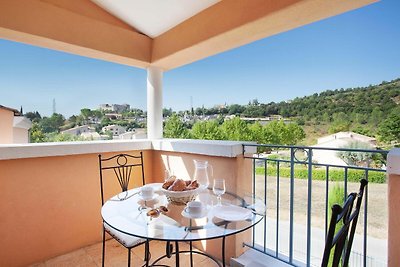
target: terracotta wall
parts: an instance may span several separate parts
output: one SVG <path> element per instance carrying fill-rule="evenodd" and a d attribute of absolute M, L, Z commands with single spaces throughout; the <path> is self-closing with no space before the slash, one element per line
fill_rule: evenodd
<path fill-rule="evenodd" d="M 100 211 L 101 205 L 98 160 L 97 154 L 86 154 L 82 155 L 36 158 L 13 160 L 0 160 L 0 234 L 1 238 L 0 245 L 0 266 L 24 266 L 50 258 L 101 241 L 102 231 Z M 152 151 L 145 151 L 144 155 L 145 163 L 145 172 L 150 178 L 152 175 Z M 111 196 L 111 190 L 106 195 Z"/>
<path fill-rule="evenodd" d="M 8 144 L 13 143 L 13 125 L 14 113 L 11 111 L 0 108 L 0 144 Z"/>
<path fill-rule="evenodd" d="M 400 174 L 390 174 L 388 181 L 388 220 L 389 218 L 388 227 L 388 267 L 396 267 L 400 266 L 400 257 L 399 253 L 400 247 L 400 189 Z"/>
<path fill-rule="evenodd" d="M 54 257 L 100 241 L 102 231 L 100 211 L 101 207 L 99 175 L 97 154 L 77 155 L 10 160 L 0 160 L 0 234 L 1 238 L 0 247 L 0 266 L 24 266 Z M 199 159 L 208 160 L 214 167 L 214 176 L 227 179 L 227 190 L 239 193 L 251 190 L 251 178 L 245 175 L 251 175 L 251 162 L 240 158 L 210 157 L 202 155 L 153 151 L 144 151 L 146 182 L 163 182 L 165 167 L 174 170 L 177 176 L 187 178 L 192 177 L 194 170 L 193 159 Z M 249 240 L 251 236 L 250 231 L 227 238 L 227 248 L 226 259 L 240 254 L 243 250 L 242 245 L 244 239 Z M 220 258 L 220 241 L 207 241 L 195 245 Z M 105 197 L 109 197 L 117 191 L 109 190 Z M 118 186 L 109 184 L 117 190 Z"/>

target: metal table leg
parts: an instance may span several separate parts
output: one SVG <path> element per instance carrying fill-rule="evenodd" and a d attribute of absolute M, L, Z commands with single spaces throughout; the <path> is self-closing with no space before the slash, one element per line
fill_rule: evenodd
<path fill-rule="evenodd" d="M 190 266 L 193 267 L 193 250 L 192 241 L 190 241 L 189 245 L 190 243 Z"/>
<path fill-rule="evenodd" d="M 179 257 L 179 242 L 177 241 L 175 241 L 176 251 L 176 255 L 175 253 L 176 259 L 176 267 L 179 267 L 180 266 Z"/>
<path fill-rule="evenodd" d="M 223 267 L 224 267 L 226 266 L 225 261 L 225 235 L 222 239 L 222 261 Z"/>

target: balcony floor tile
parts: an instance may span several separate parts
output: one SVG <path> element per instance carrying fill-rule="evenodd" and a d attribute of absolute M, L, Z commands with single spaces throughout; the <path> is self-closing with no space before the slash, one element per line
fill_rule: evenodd
<path fill-rule="evenodd" d="M 100 267 L 101 263 L 102 243 L 98 243 L 48 260 L 31 265 L 30 267 L 57 267 L 62 266 Z M 106 242 L 106 247 L 105 266 L 109 267 L 118 267 L 127 266 L 127 250 L 112 238 Z M 150 243 L 151 259 L 153 260 L 165 254 L 165 242 L 153 241 Z M 131 260 L 132 258 L 132 266 L 142 266 L 144 262 L 143 260 L 144 254 L 144 244 L 132 250 Z M 218 266 L 215 262 L 201 255 L 193 254 L 194 262 L 194 266 L 199 267 L 209 267 Z M 181 266 L 190 266 L 189 259 L 190 261 L 189 255 L 180 255 Z M 175 265 L 175 258 L 173 257 L 169 259 L 164 259 L 158 263 L 173 266 Z M 180 243 L 180 250 L 189 250 L 189 245 L 185 243 Z"/>

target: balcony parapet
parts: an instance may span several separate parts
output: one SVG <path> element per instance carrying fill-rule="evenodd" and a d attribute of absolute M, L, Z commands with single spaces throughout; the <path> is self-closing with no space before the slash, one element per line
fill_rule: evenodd
<path fill-rule="evenodd" d="M 153 150 L 174 152 L 198 154 L 210 156 L 229 157 L 236 157 L 243 153 L 243 144 L 256 144 L 256 142 L 231 141 L 213 140 L 205 140 L 183 139 L 159 139 L 157 140 L 153 140 L 152 143 Z M 253 154 L 256 152 L 256 148 L 254 148 Z"/>
<path fill-rule="evenodd" d="M 235 157 L 242 154 L 242 146 L 243 142 L 237 141 L 203 140 L 173 139 L 157 139 L 153 140 L 145 139 L 143 140 L 121 140 L 99 141 L 65 142 L 43 143 L 0 145 L 0 160 L 6 160 L 28 158 L 32 158 L 73 155 L 97 153 L 114 152 L 134 150 L 151 150 L 199 154 L 211 156 L 230 157 Z"/>
<path fill-rule="evenodd" d="M 400 159 L 400 148 L 394 148 L 396 149 L 392 149 L 388 154 L 387 165 L 387 174 L 389 175 L 393 174 L 396 175 L 400 175 L 400 163 L 399 165 Z"/>
<path fill-rule="evenodd" d="M 151 149 L 151 141 L 147 140 L 138 140 L 140 141 L 132 140 L 128 141 L 122 140 L 111 140 L 109 141 L 94 141 L 72 142 L 37 143 L 25 144 L 0 145 L 0 160 L 4 160 L 28 158 L 50 157 L 55 156 L 61 156 L 85 154 L 97 153 L 114 152 L 133 150 L 146 150 Z"/>

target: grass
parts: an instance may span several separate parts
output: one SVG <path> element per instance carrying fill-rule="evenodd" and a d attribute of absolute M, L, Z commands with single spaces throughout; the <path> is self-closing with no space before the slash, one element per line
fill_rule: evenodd
<path fill-rule="evenodd" d="M 370 171 L 368 173 L 368 181 L 372 183 L 386 183 L 386 172 Z M 347 176 L 349 182 L 359 182 L 363 178 L 365 178 L 365 171 L 363 170 L 348 169 Z M 330 181 L 343 181 L 345 177 L 345 169 L 338 169 L 330 168 L 328 176 Z M 308 169 L 304 167 L 294 167 L 294 178 L 303 179 L 308 179 Z M 326 170 L 322 169 L 312 168 L 312 180 L 326 180 Z M 279 173 L 280 177 L 291 177 L 291 167 L 282 167 L 282 165 L 279 169 Z M 277 170 L 276 165 L 272 165 L 269 167 L 267 167 L 267 176 L 277 176 Z M 264 167 L 256 167 L 256 174 L 260 175 L 264 175 L 265 172 Z"/>

